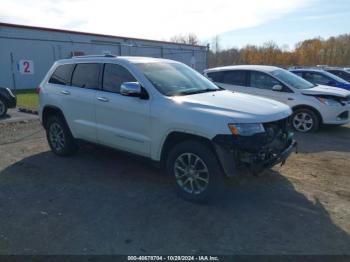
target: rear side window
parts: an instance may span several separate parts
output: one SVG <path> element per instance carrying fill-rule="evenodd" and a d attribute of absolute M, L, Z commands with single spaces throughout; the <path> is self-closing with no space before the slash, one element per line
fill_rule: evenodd
<path fill-rule="evenodd" d="M 137 81 L 131 74 L 127 69 L 122 66 L 115 64 L 105 64 L 103 79 L 103 90 L 106 91 L 116 93 L 120 93 L 120 89 L 121 85 L 125 82 L 135 82 Z"/>
<path fill-rule="evenodd" d="M 344 71 L 338 70 L 328 70 L 328 72 L 333 74 L 341 78 L 347 80 L 345 81 L 349 81 L 350 79 L 350 74 Z"/>
<path fill-rule="evenodd" d="M 328 72 L 333 74 L 336 75 L 340 76 L 341 75 L 341 71 L 333 70 L 327 70 Z"/>
<path fill-rule="evenodd" d="M 301 72 L 294 72 L 296 71 L 292 72 L 293 73 L 299 76 L 299 77 L 303 77 L 303 73 Z"/>
<path fill-rule="evenodd" d="M 95 89 L 99 88 L 99 79 L 101 68 L 101 64 L 91 63 L 83 63 L 81 64 L 77 64 L 74 70 L 72 78 L 72 85 L 78 87 L 93 89 Z"/>
<path fill-rule="evenodd" d="M 244 71 L 234 70 L 236 71 L 227 71 L 223 72 L 223 83 L 235 85 L 242 86 L 246 86 L 246 72 Z"/>
<path fill-rule="evenodd" d="M 229 84 L 234 85 L 242 86 L 246 86 L 246 75 L 247 75 L 245 71 L 237 70 L 233 70 L 235 71 L 227 71 L 213 72 L 207 73 L 207 75 L 213 82 Z"/>
<path fill-rule="evenodd" d="M 223 82 L 222 78 L 223 80 L 223 72 L 219 71 L 221 72 L 211 72 L 207 73 L 208 78 L 214 82 L 222 83 Z"/>
<path fill-rule="evenodd" d="M 62 65 L 58 66 L 54 72 L 51 76 L 49 80 L 49 83 L 63 85 L 70 85 L 71 77 L 72 72 L 75 65 L 73 64 L 65 64 L 67 65 Z"/>
<path fill-rule="evenodd" d="M 322 75 L 323 74 L 309 72 L 305 72 L 304 74 L 304 78 L 310 82 L 318 84 L 327 84 L 329 83 L 331 79 L 326 76 Z"/>

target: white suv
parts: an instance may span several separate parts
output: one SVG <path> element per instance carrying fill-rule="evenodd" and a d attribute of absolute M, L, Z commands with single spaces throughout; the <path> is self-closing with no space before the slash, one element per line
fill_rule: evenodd
<path fill-rule="evenodd" d="M 339 88 L 321 85 L 315 85 L 288 71 L 277 67 L 269 66 L 248 65 L 244 66 L 231 66 L 209 69 L 204 72 L 206 76 L 221 87 L 226 89 L 268 98 L 287 104 L 292 108 L 294 113 L 292 119 L 293 126 L 297 131 L 304 132 L 316 131 L 322 123 L 327 124 L 341 125 L 349 123 L 350 99 L 350 92 Z"/>
<path fill-rule="evenodd" d="M 205 199 L 213 192 L 222 175 L 230 177 L 237 175 L 238 170 L 247 167 L 255 173 L 279 163 L 283 163 L 296 145 L 288 126 L 288 118 L 291 114 L 290 108 L 284 104 L 271 100 L 224 90 L 217 87 L 203 76 L 184 64 L 170 60 L 136 57 L 88 56 L 58 61 L 54 64 L 39 86 L 40 104 L 40 118 L 46 130 L 49 144 L 54 153 L 64 156 L 72 154 L 77 148 L 77 141 L 87 141 L 140 155 L 163 165 L 174 180 L 177 189 L 181 196 L 194 201 Z"/>

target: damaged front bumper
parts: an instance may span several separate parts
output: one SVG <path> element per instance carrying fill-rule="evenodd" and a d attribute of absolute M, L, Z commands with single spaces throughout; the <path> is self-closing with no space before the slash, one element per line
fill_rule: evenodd
<path fill-rule="evenodd" d="M 259 161 L 255 163 L 253 170 L 252 168 L 253 173 L 260 173 L 258 172 L 264 169 L 269 168 L 270 168 L 278 164 L 284 165 L 286 161 L 286 160 L 290 155 L 290 154 L 294 152 L 297 153 L 297 142 L 293 139 L 285 150 L 280 153 L 275 155 L 268 159 L 260 162 Z"/>
<path fill-rule="evenodd" d="M 230 177 L 235 176 L 241 169 L 247 169 L 254 174 L 257 174 L 261 172 L 265 169 L 273 167 L 275 165 L 279 164 L 283 165 L 292 152 L 297 152 L 297 142 L 294 140 L 293 133 L 287 130 L 280 130 L 276 129 L 276 131 L 273 135 L 266 133 L 243 137 L 244 136 L 222 135 L 216 136 L 212 141 L 222 167 L 226 175 Z"/>

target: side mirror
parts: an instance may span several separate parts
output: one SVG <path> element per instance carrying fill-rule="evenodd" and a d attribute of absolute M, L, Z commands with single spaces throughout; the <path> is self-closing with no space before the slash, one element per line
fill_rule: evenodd
<path fill-rule="evenodd" d="M 274 91 L 282 91 L 283 87 L 281 85 L 277 84 L 273 86 L 272 89 Z"/>
<path fill-rule="evenodd" d="M 121 95 L 127 96 L 140 97 L 141 97 L 142 91 L 141 85 L 137 82 L 125 82 L 121 85 L 120 90 Z"/>

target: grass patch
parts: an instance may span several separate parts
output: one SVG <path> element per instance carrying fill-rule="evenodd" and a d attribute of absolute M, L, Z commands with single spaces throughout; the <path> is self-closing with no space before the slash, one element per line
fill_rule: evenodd
<path fill-rule="evenodd" d="M 35 90 L 31 89 L 29 90 L 18 90 L 16 91 L 17 103 L 17 107 L 22 107 L 36 109 L 38 108 L 39 100 L 38 94 L 35 93 Z"/>

